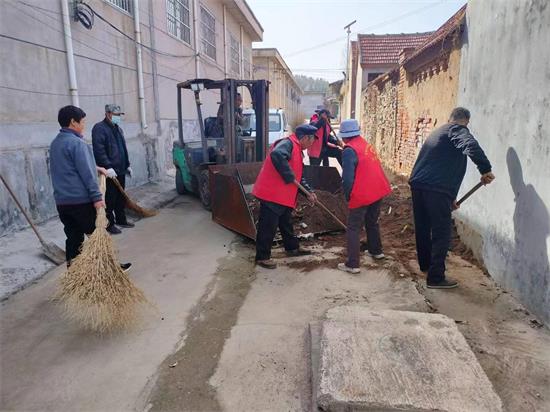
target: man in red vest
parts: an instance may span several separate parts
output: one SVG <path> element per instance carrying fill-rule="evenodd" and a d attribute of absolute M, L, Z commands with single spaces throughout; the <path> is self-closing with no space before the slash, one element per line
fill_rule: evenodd
<path fill-rule="evenodd" d="M 357 120 L 353 119 L 343 120 L 340 126 L 339 136 L 344 140 L 345 146 L 343 153 L 343 169 L 342 178 L 344 193 L 348 201 L 349 213 L 346 233 L 348 257 L 346 262 L 338 264 L 338 269 L 351 273 L 360 273 L 360 235 L 361 227 L 365 226 L 367 238 L 368 254 L 375 259 L 381 259 L 385 257 L 382 250 L 378 221 L 380 212 L 381 200 L 391 192 L 390 185 L 381 166 L 378 156 L 370 144 L 360 136 L 360 129 Z"/>
<path fill-rule="evenodd" d="M 308 190 L 307 197 L 310 202 L 314 203 L 317 197 L 302 177 L 303 167 L 303 150 L 308 149 L 316 138 L 315 133 L 317 129 L 309 125 L 301 125 L 296 128 L 295 134 L 277 141 L 272 145 L 256 181 L 252 192 L 254 196 L 260 200 L 260 211 L 256 241 L 256 263 L 265 268 L 272 269 L 276 268 L 276 264 L 271 258 L 271 247 L 278 227 L 279 228 L 287 255 L 292 256 L 299 256 L 311 254 L 310 251 L 300 249 L 298 240 L 294 233 L 291 214 L 297 203 L 298 187 L 299 182 Z"/>
<path fill-rule="evenodd" d="M 325 167 L 329 167 L 329 157 L 337 158 L 336 159 L 341 166 L 342 164 L 342 142 L 330 134 L 332 130 L 329 120 L 331 116 L 329 110 L 323 109 L 315 113 L 310 120 L 310 125 L 315 126 L 317 129 L 316 135 L 318 138 L 308 150 L 310 165 L 317 166 L 321 165 L 321 161 Z"/>

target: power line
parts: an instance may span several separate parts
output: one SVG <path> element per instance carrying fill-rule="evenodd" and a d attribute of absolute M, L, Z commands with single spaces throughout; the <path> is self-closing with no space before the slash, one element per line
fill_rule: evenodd
<path fill-rule="evenodd" d="M 386 25 L 400 20 L 404 18 L 409 17 L 415 14 L 420 13 L 430 8 L 434 7 L 434 4 L 430 4 L 419 8 L 395 17 L 382 22 L 372 26 L 357 30 L 357 31 L 352 33 L 355 34 L 372 30 L 382 27 Z M 285 59 L 300 54 L 321 48 L 341 41 L 347 39 L 347 35 L 336 38 L 337 39 L 315 45 L 310 47 L 286 54 L 284 56 Z M 435 5 L 443 4 L 445 0 L 439 0 Z"/>

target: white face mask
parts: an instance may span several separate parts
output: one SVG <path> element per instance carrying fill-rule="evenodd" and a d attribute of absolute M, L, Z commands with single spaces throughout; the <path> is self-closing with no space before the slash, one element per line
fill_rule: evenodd
<path fill-rule="evenodd" d="M 122 120 L 120 115 L 112 115 L 111 122 L 116 125 L 118 125 L 120 124 Z"/>

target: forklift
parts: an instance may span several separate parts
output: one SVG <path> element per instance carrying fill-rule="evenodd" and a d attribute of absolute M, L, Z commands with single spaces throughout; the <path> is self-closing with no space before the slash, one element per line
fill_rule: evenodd
<path fill-rule="evenodd" d="M 178 194 L 191 194 L 198 195 L 204 208 L 212 211 L 212 220 L 229 229 L 255 241 L 257 233 L 257 223 L 254 219 L 249 205 L 252 189 L 267 153 L 269 136 L 268 120 L 269 116 L 269 82 L 265 80 L 246 80 L 226 79 L 222 80 L 194 79 L 177 84 L 178 140 L 173 143 L 173 162 L 176 169 L 175 183 Z M 313 188 L 334 193 L 341 187 L 339 172 L 334 167 L 304 166 L 303 175 Z M 194 95 L 200 134 L 200 142 L 184 138 L 182 103 L 182 93 L 186 90 L 191 91 Z M 237 125 L 236 118 L 235 98 L 239 87 L 245 87 L 250 93 L 255 114 L 255 125 L 248 124 Z M 200 92 L 219 89 L 221 100 L 222 123 L 219 116 L 203 118 L 201 107 Z"/>
<path fill-rule="evenodd" d="M 264 80 L 246 80 L 226 79 L 222 80 L 194 79 L 177 84 L 178 140 L 173 143 L 173 162 L 176 169 L 175 183 L 178 194 L 192 193 L 199 197 L 204 208 L 208 210 L 212 209 L 212 186 L 209 167 L 215 165 L 232 165 L 238 163 L 263 162 L 266 153 L 268 142 L 268 82 Z M 184 136 L 182 105 L 182 93 L 186 90 L 191 91 L 194 95 L 200 134 L 200 141 L 187 141 Z M 237 124 L 236 115 L 235 99 L 238 89 L 244 87 L 249 91 L 252 101 L 252 107 L 256 114 L 255 134 L 247 131 Z M 200 97 L 201 92 L 212 90 L 219 91 L 221 98 L 220 104 L 223 116 L 223 120 L 219 117 L 208 117 L 203 120 L 202 105 Z"/>

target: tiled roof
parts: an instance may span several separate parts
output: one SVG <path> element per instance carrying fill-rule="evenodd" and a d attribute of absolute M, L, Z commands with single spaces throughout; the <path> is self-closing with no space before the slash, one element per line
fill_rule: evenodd
<path fill-rule="evenodd" d="M 378 64 L 376 65 L 385 64 L 389 65 L 398 64 L 399 53 L 406 48 L 416 48 L 425 43 L 434 32 L 428 32 L 424 33 L 396 34 L 377 35 L 373 34 L 359 34 L 358 39 L 361 51 L 361 65 Z"/>
<path fill-rule="evenodd" d="M 407 60 L 411 60 L 415 57 L 419 55 L 425 50 L 442 41 L 461 27 L 464 22 L 466 11 L 467 5 L 464 5 L 448 20 L 437 30 L 430 35 L 423 44 L 419 47 L 414 52 Z"/>

